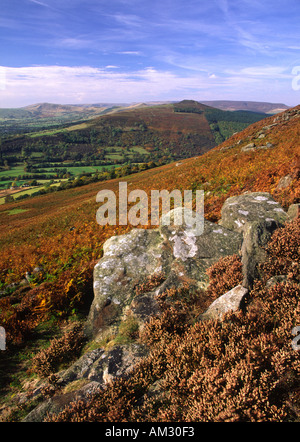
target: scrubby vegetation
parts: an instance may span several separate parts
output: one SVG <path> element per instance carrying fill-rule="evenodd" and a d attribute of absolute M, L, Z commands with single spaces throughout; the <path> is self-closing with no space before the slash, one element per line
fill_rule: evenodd
<path fill-rule="evenodd" d="M 70 331 L 65 333 L 61 338 L 54 338 L 48 347 L 39 351 L 32 360 L 32 364 L 31 371 L 43 377 L 48 376 L 58 371 L 61 367 L 63 363 L 67 363 L 77 358 L 85 340 L 81 324 L 73 327 Z"/>

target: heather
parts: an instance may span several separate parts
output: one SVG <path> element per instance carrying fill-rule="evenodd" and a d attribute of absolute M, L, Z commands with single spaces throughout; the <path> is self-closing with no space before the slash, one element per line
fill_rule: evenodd
<path fill-rule="evenodd" d="M 147 342 L 151 350 L 149 356 L 138 365 L 128 379 L 117 379 L 86 403 L 77 400 L 57 416 L 47 418 L 51 421 L 171 421 L 212 421 L 216 422 L 247 421 L 282 421 L 299 420 L 299 376 L 300 372 L 299 353 L 291 348 L 291 331 L 299 319 L 300 310 L 299 297 L 300 293 L 298 281 L 300 271 L 288 271 L 296 265 L 286 263 L 287 276 L 285 281 L 266 286 L 262 281 L 256 281 L 245 311 L 229 314 L 221 321 L 195 322 L 198 298 L 189 294 L 188 288 L 169 290 L 161 296 L 162 315 L 151 318 L 139 338 Z M 264 266 L 265 277 L 277 276 L 278 266 L 282 262 L 281 247 L 299 243 L 300 223 L 297 219 L 276 232 L 268 247 L 269 258 Z M 225 281 L 227 272 L 222 258 L 208 273 L 213 275 L 218 267 Z M 234 257 L 228 265 L 230 280 L 233 272 L 239 278 L 239 268 Z M 299 254 L 291 253 L 295 264 L 299 259 Z"/>

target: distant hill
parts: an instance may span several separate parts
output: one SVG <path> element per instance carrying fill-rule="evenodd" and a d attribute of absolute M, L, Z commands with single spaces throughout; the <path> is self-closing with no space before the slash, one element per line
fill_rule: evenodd
<path fill-rule="evenodd" d="M 2 142 L 2 153 L 7 154 L 19 154 L 26 145 L 27 151 L 41 153 L 50 161 L 60 161 L 80 159 L 84 156 L 87 161 L 91 155 L 95 160 L 110 157 L 118 151 L 118 160 L 134 148 L 144 155 L 148 155 L 151 160 L 164 158 L 166 162 L 201 155 L 225 140 L 234 133 L 244 129 L 251 124 L 264 118 L 264 114 L 241 111 L 237 112 L 222 111 L 192 100 L 184 100 L 178 103 L 149 106 L 144 104 L 136 104 L 128 107 L 102 108 L 89 107 L 91 113 L 100 108 L 102 115 L 84 120 L 74 121 L 69 126 L 63 118 L 65 114 L 70 116 L 72 111 L 78 107 L 49 104 L 36 105 L 27 107 L 27 112 L 31 112 L 36 132 L 32 133 L 33 129 L 25 135 L 21 137 L 17 131 L 17 137 L 10 137 Z M 60 114 L 62 119 L 61 125 L 45 127 L 42 119 L 35 121 L 34 113 L 50 116 Z M 39 155 L 39 163 L 43 162 L 41 155 Z M 85 109 L 80 108 L 80 112 Z"/>
<path fill-rule="evenodd" d="M 101 116 L 145 108 L 169 105 L 170 106 L 177 106 L 176 102 L 158 102 L 134 103 L 101 103 L 73 105 L 69 104 L 64 105 L 52 103 L 40 103 L 34 104 L 20 108 L 0 108 L 0 136 L 33 132 L 41 130 L 55 129 L 82 122 Z M 288 108 L 288 106 L 278 103 L 266 103 L 243 101 L 204 101 L 203 106 L 211 107 L 226 111 L 246 111 L 263 114 L 275 114 Z M 217 136 L 216 142 L 219 143 L 229 136 L 227 131 L 225 135 Z M 182 109 L 188 103 L 194 102 L 200 104 L 192 100 L 182 100 Z M 254 123 L 253 119 L 245 119 L 245 122 L 249 124 Z M 236 130 L 240 130 L 244 128 L 239 126 Z M 217 134 L 215 130 L 214 136 Z"/>
<path fill-rule="evenodd" d="M 236 101 L 218 100 L 216 101 L 202 101 L 202 103 L 222 110 L 229 111 L 245 110 L 246 111 L 256 112 L 268 114 L 275 114 L 283 111 L 289 108 L 287 105 L 280 103 L 256 102 L 252 101 Z"/>

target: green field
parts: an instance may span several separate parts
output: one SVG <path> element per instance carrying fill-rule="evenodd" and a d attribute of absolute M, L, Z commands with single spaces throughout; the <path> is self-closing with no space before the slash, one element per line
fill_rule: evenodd
<path fill-rule="evenodd" d="M 10 170 L 6 170 L 0 171 L 0 177 L 4 177 L 8 176 L 17 177 L 20 175 L 24 175 L 24 167 L 23 165 L 13 166 Z"/>
<path fill-rule="evenodd" d="M 65 169 L 67 169 L 67 173 L 68 172 L 75 176 L 85 173 L 92 173 L 101 172 L 104 168 L 108 170 L 109 169 L 113 167 L 114 167 L 113 165 L 101 166 L 75 166 L 69 167 L 65 165 L 64 165 L 60 168 Z M 53 167 L 43 168 L 47 173 L 48 174 L 52 173 L 49 171 L 53 170 Z M 114 165 L 116 166 L 115 167 L 119 167 L 121 165 Z"/>
<path fill-rule="evenodd" d="M 23 213 L 29 210 L 30 209 L 26 209 L 17 208 L 9 210 L 5 212 L 4 213 L 8 212 L 7 213 L 9 214 L 7 215 L 12 215 L 19 214 Z"/>

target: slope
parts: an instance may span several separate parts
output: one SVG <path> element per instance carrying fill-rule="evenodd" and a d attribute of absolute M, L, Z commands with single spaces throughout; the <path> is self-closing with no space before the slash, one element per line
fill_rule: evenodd
<path fill-rule="evenodd" d="M 247 191 L 269 191 L 286 209 L 290 204 L 299 202 L 300 195 L 299 176 L 300 105 L 279 115 L 254 124 L 242 132 L 235 135 L 219 146 L 201 156 L 180 161 L 122 178 L 128 182 L 128 191 L 141 188 L 150 194 L 151 189 L 181 189 L 205 189 L 205 215 L 207 219 L 218 220 L 220 216 L 220 208 L 227 197 L 240 194 Z M 103 234 L 125 230 L 122 226 L 102 228 L 95 223 L 95 215 L 97 207 L 95 200 L 97 192 L 102 189 L 113 189 L 117 194 L 119 179 L 95 183 L 75 189 L 70 189 L 0 207 L 0 225 L 4 227 L 0 233 L 0 243 L 3 250 L 2 260 L 0 264 L 5 283 L 11 282 L 41 260 L 51 268 L 54 264 L 51 258 L 54 248 L 58 254 L 67 256 L 72 253 L 72 248 L 62 250 L 59 238 L 64 235 L 64 241 L 74 240 L 74 234 L 67 231 L 71 226 L 81 231 L 79 244 L 90 244 L 90 240 L 86 237 L 90 231 L 92 244 L 101 242 L 97 235 L 100 229 Z M 57 243 L 49 256 L 41 250 L 49 245 L 49 235 L 53 235 L 53 241 Z M 12 209 L 22 209 L 24 213 L 10 214 Z M 36 258 L 30 256 L 32 249 L 36 250 Z M 28 260 L 19 260 L 23 253 L 27 256 Z M 83 230 L 82 225 L 88 225 L 87 231 Z M 34 240 L 38 235 L 39 241 Z M 30 247 L 26 250 L 28 243 Z"/>
<path fill-rule="evenodd" d="M 36 352 L 49 336 L 55 336 L 67 321 L 84 317 L 91 300 L 93 265 L 102 255 L 103 242 L 113 235 L 120 234 L 130 230 L 132 226 L 100 226 L 96 223 L 95 214 L 99 205 L 95 200 L 97 192 L 102 189 L 110 189 L 117 193 L 119 180 L 112 180 L 104 183 L 95 183 L 76 189 L 71 189 L 36 198 L 0 208 L 0 240 L 1 252 L 0 273 L 1 277 L 0 320 L 7 332 L 8 352 L 2 366 L 2 401 L 21 390 L 28 377 L 27 371 L 30 367 L 32 352 Z M 123 178 L 128 184 L 128 190 L 141 189 L 149 193 L 153 189 L 181 189 L 205 189 L 205 217 L 216 222 L 220 217 L 221 206 L 227 197 L 250 191 L 268 191 L 287 209 L 290 204 L 300 202 L 300 188 L 299 184 L 300 170 L 299 147 L 300 125 L 300 106 L 256 123 L 200 157 L 191 158 Z M 31 272 L 37 267 L 42 268 L 42 272 L 37 273 L 29 290 L 18 284 L 24 277 L 26 271 Z M 7 370 L 7 363 L 14 364 L 14 373 Z"/>

